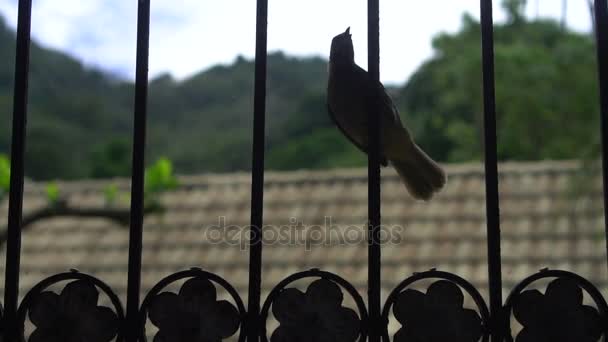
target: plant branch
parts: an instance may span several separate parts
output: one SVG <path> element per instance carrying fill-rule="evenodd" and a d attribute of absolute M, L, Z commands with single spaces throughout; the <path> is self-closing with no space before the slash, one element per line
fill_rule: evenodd
<path fill-rule="evenodd" d="M 115 222 L 124 227 L 128 227 L 130 220 L 130 210 L 126 209 L 99 207 L 71 207 L 64 201 L 57 201 L 57 202 L 37 210 L 24 216 L 22 220 L 21 228 L 22 232 L 26 231 L 32 224 L 41 220 L 56 217 L 68 217 L 91 218 L 104 218 Z M 146 214 L 162 211 L 162 207 L 158 206 L 146 206 L 143 213 Z M 6 243 L 7 239 L 7 226 L 0 233 L 0 247 Z"/>

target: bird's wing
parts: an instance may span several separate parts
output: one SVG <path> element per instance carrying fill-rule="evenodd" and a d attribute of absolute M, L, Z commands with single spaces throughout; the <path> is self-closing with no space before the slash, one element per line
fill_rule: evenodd
<path fill-rule="evenodd" d="M 382 120 L 386 120 L 390 123 L 399 123 L 401 126 L 401 120 L 397 109 L 389 94 L 381 83 L 377 81 L 376 87 L 378 94 L 379 103 L 381 108 L 378 112 Z M 357 65 L 355 65 L 355 72 L 358 74 L 357 79 L 362 79 L 369 80 L 367 71 L 366 71 Z M 365 84 L 366 88 L 369 84 Z M 361 93 L 367 93 L 367 89 L 366 91 Z"/>
<path fill-rule="evenodd" d="M 348 140 L 360 150 L 365 153 L 367 154 L 367 147 L 360 144 L 348 134 L 348 132 L 341 126 L 339 122 L 336 118 L 328 102 L 327 106 L 328 112 L 331 119 L 336 126 L 337 126 L 344 136 L 346 136 Z M 381 158 L 380 162 L 382 166 L 387 166 L 388 162 L 385 156 L 381 156 Z"/>
<path fill-rule="evenodd" d="M 392 99 L 384 87 L 381 83 L 379 83 L 380 101 L 384 110 L 382 111 L 382 115 L 387 115 L 388 113 L 390 119 L 394 122 L 398 123 L 402 125 L 398 110 Z M 390 109 L 387 114 L 386 109 Z"/>

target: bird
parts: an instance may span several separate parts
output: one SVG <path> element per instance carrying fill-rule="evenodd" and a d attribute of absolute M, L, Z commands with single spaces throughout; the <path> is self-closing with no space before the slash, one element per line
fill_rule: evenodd
<path fill-rule="evenodd" d="M 387 166 L 389 161 L 397 172 L 408 191 L 415 199 L 427 201 L 436 193 L 444 187 L 447 181 L 447 176 L 443 169 L 416 144 L 410 132 L 402 122 L 398 111 L 387 91 L 380 82 L 371 80 L 369 74 L 355 63 L 352 37 L 349 26 L 346 31 L 332 38 L 329 63 L 327 93 L 327 105 L 330 118 L 348 140 L 363 152 L 367 154 L 368 142 L 368 102 L 370 98 L 370 91 L 377 91 L 378 106 L 375 115 L 379 115 L 380 131 L 380 162 L 382 166 Z"/>

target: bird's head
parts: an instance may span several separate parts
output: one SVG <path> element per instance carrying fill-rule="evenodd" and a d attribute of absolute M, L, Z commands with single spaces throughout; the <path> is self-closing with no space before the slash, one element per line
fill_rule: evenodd
<path fill-rule="evenodd" d="M 336 62 L 354 62 L 354 50 L 349 26 L 346 31 L 334 37 L 332 41 L 330 55 L 330 61 L 335 63 Z"/>

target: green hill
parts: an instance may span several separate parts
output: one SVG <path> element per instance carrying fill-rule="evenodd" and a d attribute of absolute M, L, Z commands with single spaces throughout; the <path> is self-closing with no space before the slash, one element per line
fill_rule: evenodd
<path fill-rule="evenodd" d="M 499 155 L 501 159 L 555 159 L 576 158 L 596 153 L 599 145 L 597 82 L 594 44 L 591 35 L 572 32 L 549 20 L 527 20 L 513 9 L 507 22 L 496 26 L 496 64 Z M 41 47 L 34 42 L 32 48 L 26 174 L 35 179 L 121 176 L 129 175 L 134 87 L 132 83 L 102 71 L 89 68 L 66 54 Z M 177 173 L 220 172 L 250 169 L 251 155 L 254 62 L 238 56 L 231 64 L 212 67 L 184 80 L 176 80 L 167 74 L 151 80 L 149 90 L 148 161 L 165 155 L 173 161 Z M 456 162 L 481 159 L 483 146 L 482 133 L 481 61 L 479 22 L 465 14 L 460 32 L 438 35 L 433 42 L 435 54 L 420 67 L 403 87 L 390 89 L 404 119 L 421 145 L 440 161 Z M 268 58 L 267 136 L 267 169 L 331 168 L 364 165 L 367 160 L 332 125 L 326 112 L 325 97 L 327 62 L 321 58 L 295 58 L 275 51 Z M 0 20 L 0 55 L 6 62 L 0 65 L 0 120 L 8 124 L 0 125 L 0 153 L 8 153 L 14 64 L 15 33 Z"/>
<path fill-rule="evenodd" d="M 30 78 L 28 132 L 26 169 L 29 176 L 37 179 L 124 175 L 129 172 L 134 84 L 98 70 L 85 67 L 78 61 L 63 53 L 43 48 L 33 42 Z M 250 167 L 251 155 L 254 62 L 240 57 L 229 65 L 213 67 L 179 82 L 167 74 L 151 80 L 149 94 L 148 145 L 149 160 L 164 154 L 173 160 L 177 171 L 181 173 L 245 170 Z M 299 141 L 311 131 L 323 136 L 329 135 L 335 140 L 341 136 L 333 130 L 324 131 L 330 123 L 326 113 L 324 95 L 327 68 L 326 61 L 320 58 L 296 58 L 273 52 L 269 57 L 267 113 L 268 167 L 290 168 L 282 158 L 284 147 L 292 141 Z M 0 65 L 0 120 L 10 123 L 14 64 L 15 33 L 0 21 L 0 54 L 7 63 Z M 10 124 L 1 126 L 0 152 L 8 152 Z M 344 141 L 339 140 L 339 151 L 353 149 Z M 312 167 L 320 162 L 310 161 Z"/>

